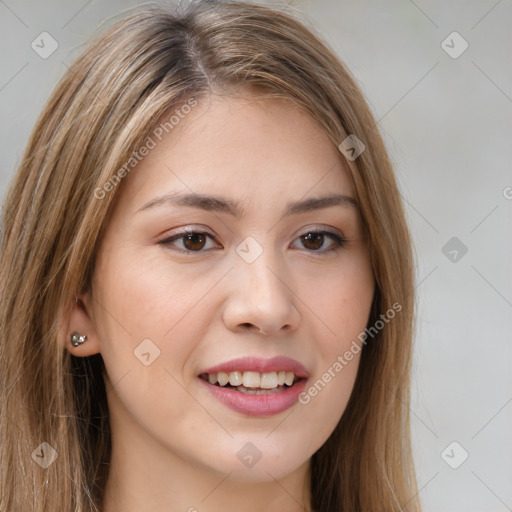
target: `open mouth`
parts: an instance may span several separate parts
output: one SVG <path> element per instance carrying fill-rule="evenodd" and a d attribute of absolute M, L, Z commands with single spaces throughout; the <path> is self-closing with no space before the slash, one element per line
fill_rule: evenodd
<path fill-rule="evenodd" d="M 303 379 L 290 372 L 283 371 L 275 372 L 262 373 L 251 371 L 234 371 L 232 372 L 203 373 L 199 377 L 217 387 L 238 391 L 245 394 L 256 395 L 278 393 L 290 388 Z"/>

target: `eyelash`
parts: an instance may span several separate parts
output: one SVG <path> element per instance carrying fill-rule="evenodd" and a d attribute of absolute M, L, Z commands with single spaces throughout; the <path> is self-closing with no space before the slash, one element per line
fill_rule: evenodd
<path fill-rule="evenodd" d="M 343 248 L 348 240 L 347 240 L 333 232 L 325 230 L 318 230 L 312 229 L 306 231 L 297 238 L 298 239 L 309 234 L 318 234 L 330 237 L 335 243 L 329 248 L 325 250 L 307 250 L 307 252 L 325 254 L 325 253 L 336 252 Z M 170 245 L 175 241 L 183 238 L 188 235 L 204 235 L 213 240 L 215 239 L 209 233 L 201 231 L 189 230 L 188 229 L 164 239 L 158 243 L 166 246 Z M 188 254 L 206 252 L 203 249 L 196 251 L 178 248 L 178 251 Z"/>

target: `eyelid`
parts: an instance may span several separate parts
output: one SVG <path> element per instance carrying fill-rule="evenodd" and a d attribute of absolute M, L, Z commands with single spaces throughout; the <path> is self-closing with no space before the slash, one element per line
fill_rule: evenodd
<path fill-rule="evenodd" d="M 212 233 L 210 229 L 204 226 L 200 225 L 187 225 L 187 226 L 176 228 L 170 231 L 166 231 L 163 239 L 159 243 L 177 235 L 184 235 L 197 233 L 206 234 L 211 237 L 215 239 L 216 235 Z"/>
<path fill-rule="evenodd" d="M 300 230 L 299 234 L 297 234 L 295 238 L 302 236 L 305 234 L 313 232 L 320 233 L 327 233 L 327 234 L 331 233 L 339 237 L 344 240 L 347 240 L 343 233 L 340 229 L 331 226 L 321 225 L 313 225 L 315 226 L 305 228 Z"/>

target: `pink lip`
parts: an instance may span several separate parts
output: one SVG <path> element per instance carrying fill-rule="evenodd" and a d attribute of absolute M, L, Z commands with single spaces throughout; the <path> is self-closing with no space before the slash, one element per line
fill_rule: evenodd
<path fill-rule="evenodd" d="M 255 395 L 245 394 L 233 389 L 216 386 L 201 378 L 197 379 L 209 390 L 212 395 L 222 403 L 234 411 L 250 416 L 268 416 L 280 413 L 291 407 L 298 401 L 298 397 L 305 387 L 307 380 L 305 379 L 300 380 L 291 387 L 279 392 L 259 395 Z"/>
<path fill-rule="evenodd" d="M 238 371 L 255 371 L 262 373 L 285 371 L 292 372 L 301 379 L 292 386 L 279 392 L 257 395 L 245 394 L 230 388 L 225 388 L 211 384 L 199 376 L 199 380 L 216 399 L 234 411 L 250 416 L 268 416 L 280 413 L 294 405 L 297 401 L 306 384 L 309 373 L 303 365 L 292 359 L 282 356 L 269 359 L 265 359 L 254 357 L 247 357 L 235 359 L 204 370 L 199 374 Z"/>
<path fill-rule="evenodd" d="M 201 371 L 200 374 L 205 373 L 211 374 L 213 373 L 224 372 L 228 373 L 234 371 L 255 371 L 260 373 L 264 373 L 284 371 L 292 372 L 298 377 L 303 378 L 307 378 L 309 374 L 305 367 L 296 360 L 283 356 L 278 356 L 269 359 L 265 359 L 256 357 L 244 357 L 231 360 Z"/>

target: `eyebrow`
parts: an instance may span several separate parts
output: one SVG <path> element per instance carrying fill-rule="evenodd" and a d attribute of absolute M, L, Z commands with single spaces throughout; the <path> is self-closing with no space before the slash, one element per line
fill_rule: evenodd
<path fill-rule="evenodd" d="M 244 210 L 240 203 L 224 197 L 191 193 L 193 194 L 166 194 L 155 198 L 144 204 L 136 213 L 158 206 L 182 206 L 196 208 L 208 211 L 212 211 L 230 214 L 236 218 L 242 218 Z M 337 194 L 329 194 L 329 195 L 317 198 L 310 198 L 294 202 L 289 202 L 286 207 L 283 217 L 335 206 L 352 207 L 357 208 L 358 205 L 355 199 L 349 196 Z"/>

